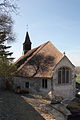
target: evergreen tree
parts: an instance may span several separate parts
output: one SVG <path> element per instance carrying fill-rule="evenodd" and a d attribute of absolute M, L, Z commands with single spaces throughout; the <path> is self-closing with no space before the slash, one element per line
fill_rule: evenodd
<path fill-rule="evenodd" d="M 10 57 L 12 54 L 13 53 L 8 50 L 11 46 L 8 46 L 7 43 L 11 42 L 9 41 L 14 41 L 15 39 L 12 28 L 13 27 L 13 23 L 11 15 L 12 12 L 16 12 L 16 5 L 14 3 L 15 0 L 1 0 L 0 3 L 0 77 L 4 77 L 4 80 L 6 84 L 6 87 L 10 87 L 9 86 L 12 82 L 10 77 L 13 76 L 14 71 L 15 73 L 16 67 L 12 62 L 13 58 Z"/>
<path fill-rule="evenodd" d="M 13 52 L 6 51 L 7 49 L 11 47 L 12 46 L 7 46 L 6 44 L 7 40 L 8 42 L 16 40 L 15 39 L 15 38 L 12 32 L 12 28 L 13 22 L 10 16 L 6 15 L 7 14 L 4 14 L 0 15 L 0 57 L 6 57 L 6 58 L 10 55 L 11 57 L 12 53 Z"/>

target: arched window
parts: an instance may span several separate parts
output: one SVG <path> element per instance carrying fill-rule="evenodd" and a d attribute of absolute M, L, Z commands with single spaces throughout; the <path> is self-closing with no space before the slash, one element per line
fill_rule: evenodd
<path fill-rule="evenodd" d="M 62 67 L 58 69 L 58 84 L 60 84 L 69 83 L 71 78 L 71 69 L 66 67 Z"/>

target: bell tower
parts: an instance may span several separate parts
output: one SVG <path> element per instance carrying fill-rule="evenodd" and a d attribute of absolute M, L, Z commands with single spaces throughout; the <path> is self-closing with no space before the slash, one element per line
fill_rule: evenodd
<path fill-rule="evenodd" d="M 23 51 L 25 55 L 29 50 L 31 50 L 31 46 L 32 42 L 31 44 L 30 38 L 28 32 L 26 32 L 25 42 L 23 44 Z"/>

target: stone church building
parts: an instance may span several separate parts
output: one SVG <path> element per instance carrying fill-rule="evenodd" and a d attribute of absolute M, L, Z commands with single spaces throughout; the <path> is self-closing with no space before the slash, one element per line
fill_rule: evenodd
<path fill-rule="evenodd" d="M 14 83 L 16 87 L 18 86 L 22 89 L 29 89 L 29 91 L 34 92 L 40 93 L 47 96 L 51 91 L 52 95 L 53 96 L 59 96 L 63 98 L 64 99 L 69 99 L 74 97 L 75 93 L 75 67 L 66 55 L 61 53 L 53 44 L 49 41 L 33 49 L 31 49 L 31 43 L 32 45 L 28 32 L 26 33 L 25 42 L 23 44 L 23 49 L 24 55 L 19 58 L 16 62 L 17 68 L 16 76 L 14 82 Z"/>

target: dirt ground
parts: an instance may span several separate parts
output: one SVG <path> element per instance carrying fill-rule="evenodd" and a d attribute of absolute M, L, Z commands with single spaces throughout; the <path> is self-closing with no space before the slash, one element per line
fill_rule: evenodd
<path fill-rule="evenodd" d="M 23 95 L 22 98 L 27 102 L 34 107 L 36 111 L 38 111 L 41 115 L 41 117 L 42 115 L 44 119 L 47 120 L 55 120 L 54 116 L 44 109 L 44 105 L 51 103 L 50 102 L 50 100 L 47 100 L 41 97 L 43 96 L 35 94 L 31 94 L 29 95 Z"/>
<path fill-rule="evenodd" d="M 21 96 L 16 94 L 12 92 L 6 91 L 1 91 L 0 89 L 0 120 L 46 120 L 32 107 L 29 103 L 28 105 L 28 101 L 26 101 L 22 98 L 21 97 Z"/>

